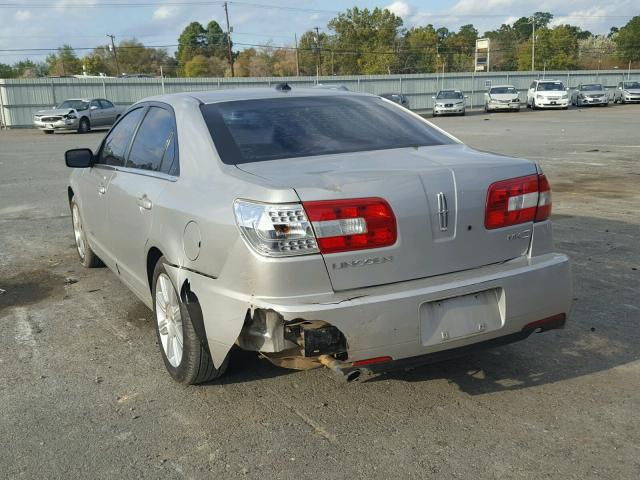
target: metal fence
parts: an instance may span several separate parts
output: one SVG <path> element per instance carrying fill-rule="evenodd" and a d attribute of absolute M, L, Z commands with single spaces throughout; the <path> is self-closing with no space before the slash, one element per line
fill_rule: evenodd
<path fill-rule="evenodd" d="M 615 88 L 619 82 L 629 78 L 636 81 L 640 76 L 640 70 L 608 70 L 604 71 L 567 71 L 463 73 L 392 75 L 304 77 L 237 78 L 173 78 L 169 79 L 135 78 L 86 78 L 0 79 L 0 123 L 8 128 L 31 126 L 33 113 L 39 109 L 48 108 L 68 98 L 106 98 L 120 105 L 129 105 L 145 97 L 167 93 L 249 87 L 269 87 L 285 81 L 294 87 L 311 86 L 315 84 L 341 84 L 353 91 L 377 94 L 386 93 L 404 93 L 408 98 L 412 109 L 421 112 L 431 109 L 433 105 L 432 97 L 440 88 L 454 88 L 462 90 L 469 96 L 467 104 L 471 107 L 484 105 L 484 95 L 489 85 L 510 84 L 516 87 L 522 94 L 520 98 L 524 102 L 527 88 L 533 80 L 541 78 L 562 80 L 568 88 L 583 83 L 601 83 L 609 88 Z"/>

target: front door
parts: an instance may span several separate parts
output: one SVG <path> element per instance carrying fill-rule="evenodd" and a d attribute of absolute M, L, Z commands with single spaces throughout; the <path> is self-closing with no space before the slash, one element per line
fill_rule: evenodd
<path fill-rule="evenodd" d="M 171 170 L 175 156 L 174 141 L 175 124 L 172 111 L 156 106 L 150 106 L 135 135 L 123 168 L 118 168 L 110 182 L 108 205 L 108 220 L 111 236 L 110 243 L 113 247 L 117 263 L 117 268 L 124 281 L 141 296 L 148 295 L 149 289 L 146 266 L 146 258 L 147 244 L 156 212 L 159 198 L 168 184 L 175 180 Z M 115 128 L 120 127 L 121 121 Z"/>

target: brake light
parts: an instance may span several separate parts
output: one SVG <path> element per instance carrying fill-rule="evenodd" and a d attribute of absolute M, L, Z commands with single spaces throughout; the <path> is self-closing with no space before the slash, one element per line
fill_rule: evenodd
<path fill-rule="evenodd" d="M 364 249 L 378 248 L 393 245 L 397 239 L 397 227 L 395 215 L 387 202 L 380 198 L 361 198 L 353 199 L 303 202 L 304 209 L 313 227 L 318 247 L 323 254 Z"/>
<path fill-rule="evenodd" d="M 515 178 L 496 182 L 490 185 L 488 190 L 485 214 L 485 228 L 494 229 L 529 222 L 547 220 L 551 214 L 551 191 L 549 182 L 543 174 Z"/>
<path fill-rule="evenodd" d="M 370 365 L 383 363 L 387 362 L 392 361 L 392 357 L 390 356 L 380 356 L 382 357 L 378 357 L 367 359 L 355 361 L 352 364 L 353 367 L 357 367 Z"/>

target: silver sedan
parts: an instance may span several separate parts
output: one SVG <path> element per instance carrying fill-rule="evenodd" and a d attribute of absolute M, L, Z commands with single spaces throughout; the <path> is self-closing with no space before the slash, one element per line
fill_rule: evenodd
<path fill-rule="evenodd" d="M 77 149 L 66 152 L 66 164 L 73 169 L 67 189 L 79 259 L 87 268 L 105 264 L 154 312 L 157 339 L 165 366 L 175 380 L 186 383 L 206 382 L 224 374 L 232 346 L 261 353 L 279 366 L 304 369 L 323 365 L 349 381 L 363 374 L 410 367 L 526 338 L 530 333 L 563 327 L 571 305 L 571 281 L 568 257 L 553 250 L 550 184 L 538 165 L 530 161 L 478 152 L 408 110 L 377 96 L 341 91 L 282 87 L 273 89 L 239 89 L 160 96 L 134 104 L 113 127 L 96 151 Z"/>
<path fill-rule="evenodd" d="M 579 107 L 588 105 L 591 106 L 595 105 L 608 107 L 609 99 L 607 90 L 600 84 L 582 84 L 577 86 L 571 95 L 571 104 Z"/>
<path fill-rule="evenodd" d="M 88 132 L 93 128 L 97 128 L 110 127 L 120 116 L 124 110 L 122 106 L 117 106 L 108 99 L 69 99 L 56 106 L 51 109 L 38 111 L 34 114 L 33 121 L 34 126 L 47 134 L 51 134 L 55 131 L 64 130 L 74 130 L 80 133 L 84 133 Z"/>

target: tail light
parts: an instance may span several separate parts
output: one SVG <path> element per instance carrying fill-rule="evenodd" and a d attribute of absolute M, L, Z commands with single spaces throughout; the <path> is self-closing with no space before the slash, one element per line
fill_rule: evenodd
<path fill-rule="evenodd" d="M 336 200 L 303 202 L 303 206 L 312 224 L 320 251 L 324 254 L 347 251 L 378 248 L 393 245 L 397 239 L 397 227 L 395 215 L 387 202 L 380 198 L 360 198 L 358 199 Z"/>
<path fill-rule="evenodd" d="M 318 253 L 319 249 L 310 223 L 301 204 L 267 204 L 236 200 L 233 205 L 237 223 L 243 236 L 251 247 L 262 255 L 273 257 L 279 257 Z"/>
<path fill-rule="evenodd" d="M 485 216 L 485 228 L 494 229 L 528 222 L 545 220 L 550 217 L 552 205 L 550 185 L 544 174 L 536 174 L 492 183 L 488 189 Z"/>

